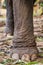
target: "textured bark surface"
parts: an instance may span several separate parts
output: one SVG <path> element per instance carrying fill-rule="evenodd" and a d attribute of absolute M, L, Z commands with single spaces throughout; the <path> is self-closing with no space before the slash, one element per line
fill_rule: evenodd
<path fill-rule="evenodd" d="M 13 37 L 13 46 L 14 46 L 13 53 L 18 53 L 20 57 L 19 58 L 21 58 L 23 54 L 24 55 L 23 57 L 25 57 L 25 55 L 24 54 L 28 54 L 28 55 L 26 55 L 27 56 L 31 57 L 31 61 L 32 59 L 34 60 L 35 58 L 37 58 L 37 48 L 36 48 L 36 43 L 35 43 L 34 34 L 33 34 L 33 0 L 13 0 L 13 7 L 10 4 L 12 4 L 12 1 L 11 0 L 7 0 L 7 25 L 6 26 L 7 26 L 7 28 L 9 30 L 9 32 L 13 32 L 14 31 L 14 37 Z M 13 21 L 13 16 L 14 16 L 14 21 Z M 34 59 L 33 59 L 33 56 L 35 56 Z M 13 12 L 13 15 L 12 15 L 12 12 Z M 30 60 L 30 58 L 28 58 Z M 14 8 L 12 9 L 12 8 Z M 13 28 L 13 27 L 15 27 Z M 14 30 L 12 31 L 12 30 Z M 33 55 L 33 54 L 35 54 Z M 13 25 L 14 24 L 14 25 Z M 35 55 L 36 54 L 36 55 Z M 16 56 L 15 56 L 16 57 Z"/>
<path fill-rule="evenodd" d="M 6 0 L 6 3 L 7 15 L 6 27 L 5 32 L 8 33 L 13 34 L 14 30 L 14 23 L 13 12 L 13 4 L 12 0 Z"/>
<path fill-rule="evenodd" d="M 13 1 L 11 0 L 6 0 L 6 4 L 7 14 L 7 20 L 5 32 L 8 33 L 13 34 L 14 30 L 14 21 L 13 8 Z M 34 2 L 37 0 L 33 0 L 33 5 L 34 3 Z"/>
<path fill-rule="evenodd" d="M 13 5 L 14 19 L 14 24 L 15 24 L 14 28 L 14 32 L 13 45 L 15 50 L 12 52 L 20 54 L 20 58 L 23 54 L 28 54 L 32 55 L 33 54 L 37 54 L 37 50 L 35 41 L 33 33 L 33 1 L 31 0 L 13 0 Z"/>
<path fill-rule="evenodd" d="M 13 6 L 13 8 L 15 17 L 14 15 L 14 21 L 15 25 L 14 30 L 14 43 L 13 41 L 15 47 L 16 46 L 32 46 L 33 45 L 34 47 L 35 43 L 33 43 L 34 41 L 33 28 L 33 1 L 28 0 L 30 1 L 26 0 L 21 0 L 23 1 L 19 0 L 14 0 L 13 3 L 14 8 Z"/>

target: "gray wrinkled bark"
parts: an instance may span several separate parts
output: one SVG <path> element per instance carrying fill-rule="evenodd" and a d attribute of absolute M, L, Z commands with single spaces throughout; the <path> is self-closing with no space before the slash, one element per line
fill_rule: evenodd
<path fill-rule="evenodd" d="M 7 13 L 6 17 L 7 15 L 6 27 L 5 32 L 8 33 L 13 34 L 14 30 L 14 23 L 13 12 L 13 4 L 12 0 L 6 0 L 6 5 Z"/>
<path fill-rule="evenodd" d="M 5 32 L 8 33 L 13 34 L 14 30 L 14 21 L 13 8 L 13 1 L 11 0 L 6 0 L 6 4 L 7 14 L 7 19 Z M 33 5 L 34 3 L 34 2 L 37 0 L 33 0 Z"/>
<path fill-rule="evenodd" d="M 34 34 L 33 34 L 33 0 L 13 0 L 14 23 L 15 23 L 15 27 L 14 27 L 14 38 L 13 38 L 13 45 L 15 49 L 15 52 L 18 52 L 19 54 L 20 50 L 18 50 L 18 48 L 22 49 L 21 54 L 22 54 L 22 52 L 24 53 L 30 53 L 29 48 L 32 50 L 31 47 L 35 48 L 35 49 L 33 49 L 33 51 L 31 51 L 32 53 L 37 53 L 37 50 L 36 50 L 36 43 L 35 43 Z M 23 51 L 23 48 L 24 48 L 24 51 Z M 28 48 L 28 50 L 26 48 Z M 16 50 L 17 49 L 17 50 Z M 18 51 L 17 50 L 18 50 Z M 27 51 L 26 51 L 27 50 Z"/>
<path fill-rule="evenodd" d="M 20 56 L 20 57 L 24 54 L 29 54 L 31 58 L 32 53 L 33 54 L 36 54 L 37 56 L 37 49 L 34 37 L 33 30 L 33 2 L 34 0 L 7 0 L 7 21 L 6 26 L 8 30 L 8 32 L 12 33 L 14 31 L 13 43 L 14 49 L 13 48 L 14 52 L 14 53 L 18 53 Z M 13 6 L 11 6 L 12 2 L 13 1 Z M 14 19 L 13 17 L 14 15 Z M 12 8 L 13 8 L 13 9 L 12 10 Z"/>
<path fill-rule="evenodd" d="M 14 16 L 15 14 L 14 19 L 15 26 L 14 29 L 14 46 L 31 46 L 36 44 L 32 42 L 35 40 L 34 39 L 33 30 L 33 2 L 31 1 L 26 0 L 28 1 L 24 0 L 20 1 L 22 0 L 14 0 L 13 3 L 14 8 L 13 6 L 14 12 Z M 33 43 L 33 44 L 32 45 L 32 43 Z"/>

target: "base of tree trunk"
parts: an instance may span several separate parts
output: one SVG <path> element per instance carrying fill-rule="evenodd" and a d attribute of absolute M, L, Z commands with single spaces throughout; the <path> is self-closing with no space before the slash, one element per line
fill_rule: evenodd
<path fill-rule="evenodd" d="M 31 61 L 36 60 L 38 56 L 38 52 L 36 47 L 23 47 L 19 48 L 13 48 L 13 51 L 12 58 L 17 60 L 20 59 L 24 61 L 29 61 L 27 62 Z"/>

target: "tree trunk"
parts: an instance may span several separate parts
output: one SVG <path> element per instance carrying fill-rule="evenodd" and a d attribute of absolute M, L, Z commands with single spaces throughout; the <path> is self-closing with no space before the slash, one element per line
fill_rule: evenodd
<path fill-rule="evenodd" d="M 13 12 L 13 4 L 12 0 L 6 0 L 6 3 L 7 15 L 6 27 L 5 32 L 8 33 L 13 34 L 14 30 L 14 23 Z"/>
<path fill-rule="evenodd" d="M 14 53 L 18 53 L 20 55 L 20 59 L 21 58 L 23 54 L 30 54 L 28 55 L 32 56 L 32 54 L 37 54 L 37 50 L 35 41 L 33 31 L 33 0 L 13 0 L 13 5 L 14 19 L 14 25 L 15 23 L 14 29 L 14 33 L 13 44 L 15 51 L 14 49 Z M 31 58 L 32 60 L 32 57 Z"/>

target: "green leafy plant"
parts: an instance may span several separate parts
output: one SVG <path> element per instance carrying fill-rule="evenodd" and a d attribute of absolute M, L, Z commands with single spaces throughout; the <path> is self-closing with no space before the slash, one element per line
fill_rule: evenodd
<path fill-rule="evenodd" d="M 27 65 L 33 65 L 31 64 L 35 65 L 33 64 L 38 64 L 38 62 L 34 62 L 36 61 L 32 62 L 28 62 Z"/>

